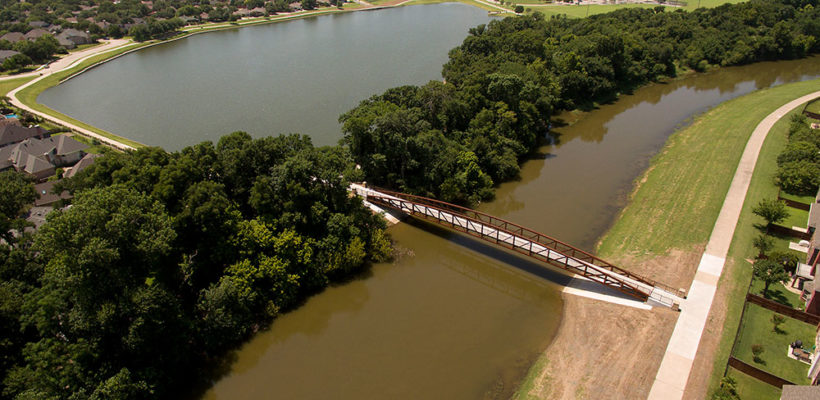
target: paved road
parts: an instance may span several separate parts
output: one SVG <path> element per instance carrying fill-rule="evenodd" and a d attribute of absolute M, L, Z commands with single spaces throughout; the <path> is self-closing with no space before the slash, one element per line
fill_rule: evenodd
<path fill-rule="evenodd" d="M 671 337 L 648 398 L 652 400 L 682 399 L 717 287 L 717 286 L 749 186 L 760 150 L 767 135 L 774 124 L 786 114 L 806 102 L 820 96 L 819 91 L 801 97 L 782 106 L 762 120 L 755 129 L 747 143 L 726 197 L 699 265 L 687 299 L 682 306 L 682 310 Z"/>
<path fill-rule="evenodd" d="M 132 40 L 120 39 L 107 41 L 105 44 L 70 54 L 55 62 L 51 63 L 50 67 L 36 72 L 1 78 L 0 79 L 14 79 L 23 76 L 40 75 L 36 78 L 21 86 L 14 89 L 7 94 L 13 105 L 52 122 L 65 126 L 86 136 L 96 139 L 113 147 L 125 150 L 133 150 L 134 147 L 105 136 L 50 115 L 37 111 L 22 103 L 16 96 L 19 91 L 36 83 L 52 74 L 68 69 L 89 58 L 101 54 L 111 52 L 132 44 Z"/>

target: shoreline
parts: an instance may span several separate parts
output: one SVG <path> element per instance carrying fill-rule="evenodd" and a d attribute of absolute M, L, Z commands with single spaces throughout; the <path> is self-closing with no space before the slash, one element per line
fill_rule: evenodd
<path fill-rule="evenodd" d="M 665 174 L 673 170 L 698 169 L 704 158 L 680 157 L 702 153 L 698 146 L 731 153 L 721 164 L 732 164 L 732 172 L 738 168 L 740 157 L 755 127 L 765 117 L 781 106 L 805 94 L 816 92 L 819 79 L 787 84 L 756 91 L 722 103 L 693 118 L 692 122 L 672 134 L 648 167 L 635 181 L 627 204 L 619 213 L 611 228 L 599 239 L 597 253 L 638 273 L 649 270 L 668 277 L 674 276 L 673 282 L 693 282 L 700 257 L 709 237 L 690 239 L 686 245 L 671 243 L 662 251 L 646 248 L 643 254 L 636 254 L 621 245 L 624 239 L 645 228 L 653 216 L 665 217 L 675 214 L 689 219 L 668 222 L 674 227 L 665 226 L 665 230 L 684 229 L 707 224 L 709 235 L 718 214 L 711 210 L 716 202 L 719 209 L 725 199 L 732 176 L 709 184 L 708 188 L 690 186 L 686 179 L 669 182 Z M 659 313 L 655 310 L 640 315 L 626 306 L 600 313 L 611 305 L 571 296 L 564 296 L 564 313 L 554 341 L 544 351 L 519 387 L 515 398 L 564 398 L 589 397 L 646 398 L 654 381 L 678 316 Z M 714 381 L 712 368 L 722 370 L 719 343 L 725 329 L 733 335 L 736 316 L 726 311 L 733 299 L 726 294 L 735 286 L 745 288 L 743 284 L 728 280 L 738 266 L 728 265 L 717 288 L 718 293 L 708 315 L 709 327 L 704 331 L 683 398 L 704 398 Z M 676 189 L 708 200 L 694 209 L 681 209 L 678 203 L 661 203 L 661 207 L 643 206 L 669 191 L 674 194 Z M 696 147 L 688 139 L 706 134 L 718 135 L 727 131 L 720 123 L 729 120 L 738 125 L 729 139 L 713 144 L 708 139 Z M 596 353 L 595 357 L 579 356 L 576 350 L 580 346 Z M 734 121 L 732 111 L 744 113 L 743 121 Z M 597 371 L 601 365 L 608 365 L 607 371 Z M 664 229 L 658 229 L 655 235 L 664 236 Z M 631 356 L 637 352 L 643 355 L 639 360 Z M 761 110 L 754 113 L 741 112 L 748 109 Z M 631 337 L 638 340 L 624 341 L 622 337 Z M 679 158 L 689 160 L 687 164 L 680 163 Z M 641 329 L 651 324 L 649 331 Z M 588 338 L 597 337 L 591 344 Z M 594 319 L 595 326 L 587 326 Z M 645 319 L 650 314 L 656 318 Z"/>

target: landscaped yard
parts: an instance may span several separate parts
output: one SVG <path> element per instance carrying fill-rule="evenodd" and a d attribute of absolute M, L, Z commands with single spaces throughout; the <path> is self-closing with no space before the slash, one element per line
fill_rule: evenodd
<path fill-rule="evenodd" d="M 795 227 L 806 228 L 808 221 L 808 211 L 795 208 L 791 207 L 786 207 L 789 213 L 789 217 L 785 220 L 778 225 L 780 225 L 789 228 Z"/>
<path fill-rule="evenodd" d="M 810 348 L 814 342 L 816 331 L 816 326 L 791 318 L 785 317 L 785 322 L 780 325 L 778 333 L 773 330 L 772 316 L 777 313 L 751 303 L 747 305 L 740 334 L 735 347 L 735 357 L 747 363 L 797 384 L 805 385 L 811 383 L 807 376 L 809 365 L 787 357 L 788 345 L 798 339 Z M 760 357 L 760 362 L 755 361 L 752 351 L 752 345 L 761 345 L 764 349 Z"/>
<path fill-rule="evenodd" d="M 735 379 L 739 397 L 744 400 L 778 400 L 781 395 L 781 390 L 776 387 L 760 381 L 754 378 L 732 368 L 729 368 L 727 375 Z"/>
<path fill-rule="evenodd" d="M 798 294 L 788 291 L 781 283 L 772 283 L 768 289 L 766 298 L 788 306 L 797 309 L 803 310 L 805 305 Z M 763 296 L 764 283 L 759 280 L 754 280 L 751 287 L 750 292 L 758 295 Z M 749 267 L 751 270 L 751 265 Z"/>
<path fill-rule="evenodd" d="M 783 191 L 781 191 L 779 195 L 781 198 L 790 200 L 806 204 L 812 204 L 815 200 L 815 196 L 809 195 L 803 195 L 803 196 L 791 194 Z"/>

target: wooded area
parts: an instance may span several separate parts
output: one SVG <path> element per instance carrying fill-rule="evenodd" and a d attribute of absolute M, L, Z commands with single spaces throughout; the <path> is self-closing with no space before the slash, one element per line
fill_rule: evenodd
<path fill-rule="evenodd" d="M 508 18 L 472 29 L 462 45 L 452 50 L 443 74 L 447 81 L 390 89 L 341 116 L 345 138 L 340 146 L 315 148 L 307 136 L 290 135 L 253 140 L 247 133 L 238 132 L 170 154 L 159 148 L 144 148 L 128 154 L 109 152 L 63 185 L 75 195 L 72 207 L 53 212 L 37 232 L 14 237 L 9 232 L 23 227 L 21 217 L 36 194 L 22 174 L 0 172 L 0 229 L 6 243 L 0 246 L 0 365 L 3 398 L 38 399 L 108 399 L 174 398 L 188 395 L 209 384 L 223 370 L 226 354 L 272 319 L 335 280 L 347 279 L 372 260 L 384 260 L 391 251 L 383 221 L 346 192 L 349 181 L 362 181 L 452 202 L 473 203 L 492 197 L 494 184 L 517 177 L 520 165 L 549 133 L 550 119 L 558 110 L 593 106 L 649 82 L 678 74 L 682 70 L 806 56 L 820 49 L 816 39 L 820 30 L 816 0 L 755 1 L 693 12 L 629 9 L 579 20 L 533 16 Z"/>

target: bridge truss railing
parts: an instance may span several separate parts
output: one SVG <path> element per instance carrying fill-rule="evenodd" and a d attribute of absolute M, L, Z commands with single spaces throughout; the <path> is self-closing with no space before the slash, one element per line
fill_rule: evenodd
<path fill-rule="evenodd" d="M 382 206 L 395 209 L 446 225 L 452 228 L 495 243 L 588 278 L 645 301 L 650 298 L 664 304 L 670 305 L 677 300 L 666 294 L 673 294 L 681 298 L 685 296 L 683 292 L 653 280 L 625 270 L 582 250 L 551 237 L 503 219 L 481 212 L 434 199 L 381 189 L 373 188 L 374 192 L 369 192 L 366 197 L 369 201 Z M 486 232 L 483 226 L 492 227 L 492 231 Z M 463 217 L 464 221 L 456 220 Z"/>

